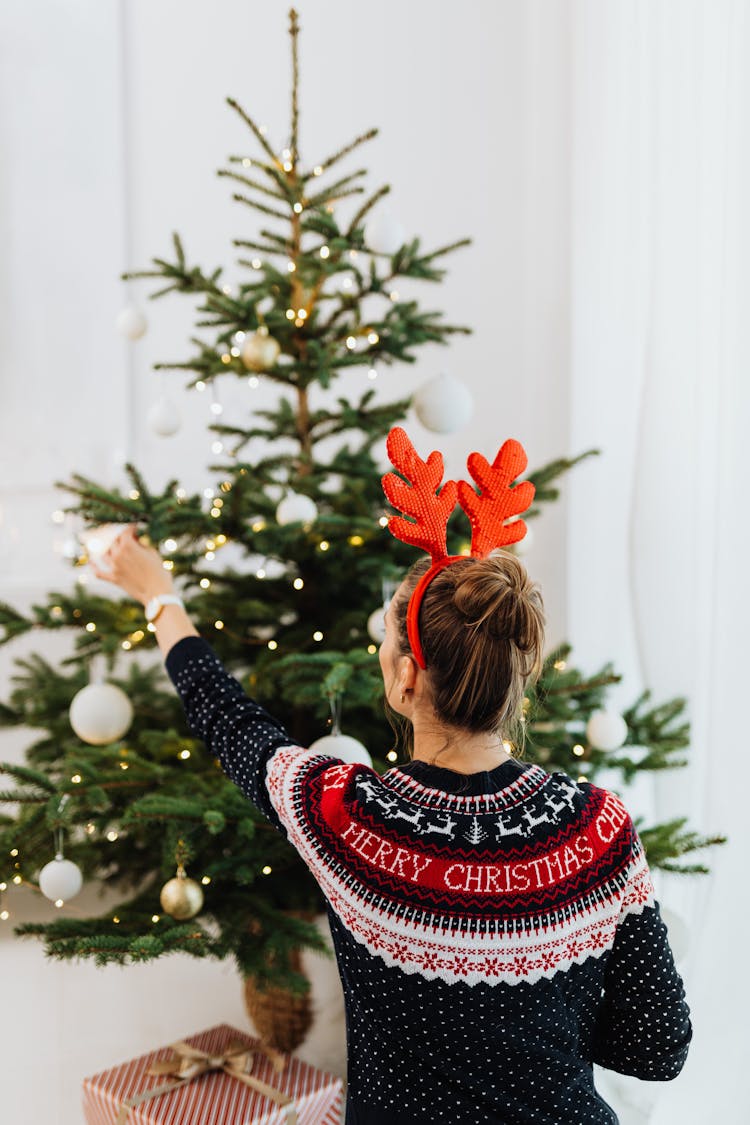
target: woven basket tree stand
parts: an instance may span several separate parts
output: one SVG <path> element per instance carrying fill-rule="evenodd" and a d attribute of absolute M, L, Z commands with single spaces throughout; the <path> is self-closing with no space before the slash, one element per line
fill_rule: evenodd
<path fill-rule="evenodd" d="M 291 1054 L 305 1040 L 313 1020 L 310 989 L 302 996 L 297 996 L 280 986 L 260 987 L 253 976 L 246 976 L 244 980 L 244 999 L 247 1012 L 255 1027 L 259 1038 L 264 1046 Z M 302 972 L 301 954 L 299 950 L 293 950 L 289 957 L 290 967 L 296 972 Z M 312 922 L 316 916 L 313 912 L 289 911 L 290 915 Z M 255 919 L 251 925 L 253 932 L 259 932 L 259 925 Z M 268 957 L 269 964 L 273 962 L 273 952 Z"/>

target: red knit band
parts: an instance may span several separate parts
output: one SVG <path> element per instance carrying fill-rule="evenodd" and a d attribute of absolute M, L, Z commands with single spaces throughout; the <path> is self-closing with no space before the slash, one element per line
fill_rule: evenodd
<path fill-rule="evenodd" d="M 421 577 L 410 598 L 407 610 L 407 632 L 411 650 L 421 669 L 427 669 L 418 629 L 418 619 L 422 601 L 426 588 L 435 576 L 444 568 L 451 563 L 468 557 L 463 555 L 444 557 L 433 563 L 428 571 Z"/>

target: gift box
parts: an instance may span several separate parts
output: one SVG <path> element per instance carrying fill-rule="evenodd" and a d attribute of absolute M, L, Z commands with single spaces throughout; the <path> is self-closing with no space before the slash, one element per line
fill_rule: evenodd
<path fill-rule="evenodd" d="M 83 1079 L 82 1101 L 86 1125 L 271 1125 L 340 1125 L 343 1087 L 340 1077 L 317 1069 L 288 1054 L 263 1048 L 259 1040 L 227 1025 L 219 1025 Z"/>

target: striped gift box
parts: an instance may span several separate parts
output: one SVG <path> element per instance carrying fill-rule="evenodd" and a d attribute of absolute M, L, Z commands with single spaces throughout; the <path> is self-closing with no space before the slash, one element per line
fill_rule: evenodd
<path fill-rule="evenodd" d="M 175 1052 L 166 1046 L 83 1080 L 82 1101 L 86 1125 L 114 1125 L 125 1120 L 127 1125 L 287 1125 L 296 1119 L 297 1125 L 341 1125 L 343 1082 L 339 1077 L 317 1069 L 290 1055 L 283 1056 L 285 1066 L 279 1072 L 261 1049 L 259 1040 L 226 1025 L 219 1025 L 187 1038 L 184 1042 L 212 1056 L 219 1056 L 230 1043 L 240 1041 L 255 1053 L 251 1077 L 293 1099 L 289 1106 L 283 1106 L 221 1069 L 212 1069 L 194 1078 L 180 1081 L 174 1089 L 128 1107 L 126 1103 L 140 1094 L 165 1084 L 165 1075 L 148 1075 L 147 1070 L 153 1063 L 171 1058 Z"/>

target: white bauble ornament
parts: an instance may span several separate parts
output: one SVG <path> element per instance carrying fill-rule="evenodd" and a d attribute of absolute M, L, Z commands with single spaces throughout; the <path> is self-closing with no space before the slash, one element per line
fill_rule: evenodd
<path fill-rule="evenodd" d="M 367 623 L 367 630 L 369 635 L 373 641 L 379 644 L 385 640 L 386 632 L 384 618 L 386 606 L 378 608 L 370 614 Z"/>
<path fill-rule="evenodd" d="M 61 547 L 61 552 L 64 558 L 71 560 L 79 558 L 82 552 L 82 546 L 80 541 L 74 533 L 65 538 Z"/>
<path fill-rule="evenodd" d="M 351 736 L 339 733 L 326 735 L 314 741 L 308 748 L 319 753 L 332 756 L 347 762 L 358 762 L 372 767 L 372 760 L 367 750 L 363 744 Z"/>
<path fill-rule="evenodd" d="M 592 747 L 606 751 L 614 750 L 622 746 L 627 736 L 628 728 L 624 719 L 617 712 L 606 710 L 598 710 L 593 713 L 586 724 L 586 736 Z"/>
<path fill-rule="evenodd" d="M 122 523 L 103 524 L 80 533 L 80 537 L 87 555 L 91 559 L 97 563 L 101 563 L 103 555 L 115 541 L 122 531 L 126 529 L 129 525 Z"/>
<path fill-rule="evenodd" d="M 43 894 L 52 901 L 62 900 L 66 901 L 74 897 L 81 890 L 83 879 L 80 868 L 73 862 L 64 858 L 59 852 L 54 858 L 42 868 L 39 877 L 39 885 Z"/>
<path fill-rule="evenodd" d="M 414 407 L 420 422 L 429 430 L 440 433 L 451 433 L 461 428 L 470 419 L 473 409 L 473 398 L 467 387 L 454 377 L 445 373 L 441 373 L 418 389 L 414 397 Z"/>
<path fill-rule="evenodd" d="M 688 951 L 690 933 L 687 925 L 680 915 L 668 908 L 660 905 L 660 914 L 668 929 L 669 943 L 676 961 L 681 961 Z"/>
<path fill-rule="evenodd" d="M 279 504 L 276 510 L 276 520 L 281 526 L 299 521 L 305 524 L 312 523 L 316 518 L 318 513 L 317 506 L 311 498 L 303 494 L 289 492 Z"/>
<path fill-rule="evenodd" d="M 280 352 L 280 346 L 277 340 L 270 335 L 266 326 L 260 326 L 257 331 L 246 336 L 241 346 L 241 357 L 243 362 L 248 369 L 255 372 L 263 372 L 274 366 Z"/>
<path fill-rule="evenodd" d="M 115 685 L 108 683 L 91 683 L 80 690 L 74 697 L 70 705 L 69 716 L 72 727 L 79 738 L 92 745 L 105 745 L 122 737 L 130 727 L 133 719 L 133 706 L 125 692 Z"/>
<path fill-rule="evenodd" d="M 364 235 L 365 245 L 370 251 L 391 256 L 405 244 L 405 232 L 402 225 L 389 210 L 383 209 L 369 219 L 365 226 Z"/>
<path fill-rule="evenodd" d="M 147 319 L 143 313 L 135 307 L 130 306 L 123 309 L 118 315 L 116 319 L 116 325 L 119 332 L 127 338 L 132 340 L 136 340 L 140 338 L 146 333 L 148 325 Z"/>
<path fill-rule="evenodd" d="M 172 400 L 162 394 L 149 409 L 147 416 L 147 422 L 151 430 L 159 436 L 171 436 L 179 430 L 181 422 L 180 415 Z"/>

